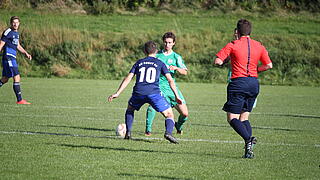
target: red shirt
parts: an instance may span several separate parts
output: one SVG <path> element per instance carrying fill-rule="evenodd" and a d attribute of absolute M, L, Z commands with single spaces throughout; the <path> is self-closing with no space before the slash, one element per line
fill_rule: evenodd
<path fill-rule="evenodd" d="M 265 65 L 268 64 L 272 62 L 269 57 L 267 50 L 265 48 L 260 42 L 253 40 L 249 37 L 242 37 L 238 40 L 236 40 L 230 43 L 229 43 L 216 54 L 216 56 L 222 60 L 225 60 L 229 55 L 231 59 L 232 75 L 231 79 L 241 77 L 258 77 L 257 66 L 258 68 L 259 60 Z"/>

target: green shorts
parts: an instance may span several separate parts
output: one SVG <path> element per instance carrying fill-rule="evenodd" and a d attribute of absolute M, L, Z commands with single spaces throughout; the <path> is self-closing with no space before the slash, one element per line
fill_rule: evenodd
<path fill-rule="evenodd" d="M 171 89 L 170 87 L 170 89 L 164 88 L 160 88 L 163 96 L 165 97 L 168 102 L 171 106 L 172 107 L 176 106 L 178 103 L 177 104 L 176 99 L 174 93 Z M 177 88 L 178 94 L 180 98 L 181 99 L 183 104 L 187 104 L 186 103 L 185 99 L 178 87 Z"/>

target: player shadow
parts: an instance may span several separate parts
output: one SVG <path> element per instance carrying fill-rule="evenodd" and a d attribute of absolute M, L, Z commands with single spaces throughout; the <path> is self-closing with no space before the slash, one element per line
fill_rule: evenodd
<path fill-rule="evenodd" d="M 63 128 L 70 128 L 77 129 L 86 130 L 97 131 L 110 132 L 114 132 L 114 129 L 106 129 L 94 128 L 82 127 L 72 126 L 56 125 L 39 125 L 42 126 L 48 127 Z"/>
<path fill-rule="evenodd" d="M 123 140 L 123 137 L 115 136 L 117 135 L 111 136 L 112 135 L 106 136 L 102 136 L 86 135 L 73 134 L 65 133 L 48 132 L 38 131 L 17 131 L 24 134 L 34 134 L 47 135 L 64 136 L 76 137 L 89 138 L 98 138 L 115 139 L 119 139 Z M 133 141 L 137 141 L 149 143 L 154 143 L 156 142 L 149 140 L 145 139 L 141 139 L 135 138 L 137 139 L 130 139 Z"/>
<path fill-rule="evenodd" d="M 168 154 L 173 154 L 190 155 L 204 156 L 220 158 L 236 159 L 240 159 L 239 158 L 238 156 L 234 156 L 228 155 L 221 153 L 202 153 L 184 152 L 166 151 L 162 151 L 146 149 L 134 149 L 118 147 L 97 146 L 88 145 L 84 145 L 66 144 L 61 144 L 49 143 L 47 144 L 51 144 L 64 147 L 77 148 L 85 148 L 97 150 L 111 150 L 115 151 L 132 152 L 143 152 L 147 153 Z"/>
<path fill-rule="evenodd" d="M 189 178 L 180 178 L 167 176 L 163 176 L 149 175 L 137 174 L 123 173 L 119 173 L 118 176 L 122 176 L 132 178 L 140 178 L 138 177 L 145 178 L 155 178 L 159 179 L 174 180 L 192 180 Z"/>
<path fill-rule="evenodd" d="M 303 118 L 316 119 L 320 119 L 320 116 L 310 115 L 306 115 L 292 114 L 273 114 L 269 113 L 271 114 L 267 114 L 265 115 L 276 116 L 281 116 L 288 117 Z"/>
<path fill-rule="evenodd" d="M 287 131 L 302 131 L 304 130 L 298 129 L 294 129 L 284 128 L 270 127 L 266 127 L 252 126 L 252 129 L 257 129 L 268 130 L 272 130 Z M 213 127 L 217 127 L 230 128 L 230 126 L 228 125 L 224 125 L 208 124 L 191 124 L 197 126 Z"/>

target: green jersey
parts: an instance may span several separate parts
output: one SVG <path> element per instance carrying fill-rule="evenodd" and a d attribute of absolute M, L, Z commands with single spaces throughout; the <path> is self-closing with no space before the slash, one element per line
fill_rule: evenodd
<path fill-rule="evenodd" d="M 186 65 L 185 65 L 184 61 L 180 55 L 172 51 L 172 53 L 168 55 L 165 55 L 163 50 L 162 50 L 157 53 L 156 57 L 166 64 L 167 68 L 169 69 L 170 66 L 175 66 L 179 68 L 186 69 L 187 69 Z M 160 84 L 161 89 L 165 89 L 169 90 L 170 88 L 170 86 L 165 76 L 161 75 L 160 78 L 159 84 Z M 169 70 L 172 77 L 175 82 L 175 75 L 176 71 L 174 70 Z"/>
<path fill-rule="evenodd" d="M 163 50 L 157 53 L 156 57 L 162 61 L 167 66 L 168 70 L 170 66 L 175 66 L 179 68 L 186 69 L 187 69 L 185 64 L 181 56 L 173 51 L 171 54 L 167 55 L 164 54 Z M 160 84 L 160 89 L 162 93 L 166 99 L 171 105 L 172 107 L 178 104 L 176 101 L 175 96 L 171 88 L 170 87 L 169 83 L 165 76 L 161 75 L 160 74 L 159 86 Z M 182 94 L 177 85 L 176 86 L 179 96 L 184 104 L 186 104 L 186 102 Z M 175 76 L 176 70 L 169 70 L 170 73 L 175 83 Z"/>

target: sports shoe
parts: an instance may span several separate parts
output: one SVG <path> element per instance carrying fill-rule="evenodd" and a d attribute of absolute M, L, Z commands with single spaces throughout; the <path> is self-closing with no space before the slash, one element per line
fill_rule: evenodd
<path fill-rule="evenodd" d="M 151 136 L 151 132 L 147 131 L 145 132 L 145 136 Z"/>
<path fill-rule="evenodd" d="M 16 104 L 32 104 L 30 103 L 23 99 L 23 100 L 16 102 Z"/>
<path fill-rule="evenodd" d="M 244 158 L 254 158 L 253 149 L 253 148 L 256 144 L 257 143 L 257 139 L 255 137 L 251 137 L 249 141 L 246 142 L 245 147 L 245 153 L 243 157 Z"/>
<path fill-rule="evenodd" d="M 131 132 L 129 131 L 127 131 L 125 135 L 124 139 L 128 139 L 127 140 L 131 139 Z"/>
<path fill-rule="evenodd" d="M 172 136 L 173 135 L 166 132 L 164 135 L 164 138 L 171 142 L 172 143 L 178 144 L 178 142 L 176 138 Z"/>

